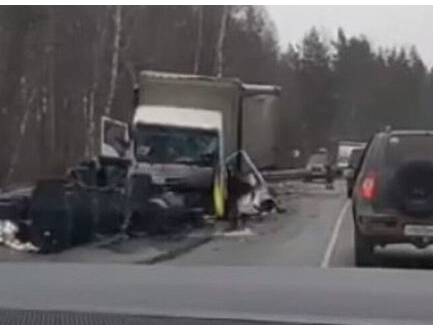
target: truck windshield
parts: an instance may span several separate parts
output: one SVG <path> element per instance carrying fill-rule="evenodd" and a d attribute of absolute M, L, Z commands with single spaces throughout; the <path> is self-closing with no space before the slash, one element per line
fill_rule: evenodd
<path fill-rule="evenodd" d="M 135 153 L 137 161 L 141 162 L 158 163 L 169 163 L 188 164 L 204 166 L 213 166 L 217 158 L 218 148 L 218 133 L 215 131 L 167 126 L 143 125 L 138 125 L 135 130 L 134 136 L 135 144 Z"/>

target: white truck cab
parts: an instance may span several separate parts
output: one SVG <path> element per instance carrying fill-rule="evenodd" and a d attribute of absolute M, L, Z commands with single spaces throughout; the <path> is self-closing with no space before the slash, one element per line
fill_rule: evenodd
<path fill-rule="evenodd" d="M 141 179 L 140 174 L 150 178 L 150 182 L 156 190 L 164 188 L 163 195 L 169 193 L 170 198 L 163 202 L 168 206 L 183 207 L 188 211 L 194 210 L 198 213 L 211 213 L 222 217 L 225 213 L 224 208 L 226 180 L 224 165 L 224 145 L 222 113 L 218 111 L 204 110 L 196 108 L 175 107 L 158 105 L 140 105 L 135 111 L 132 123 L 131 134 L 131 140 L 132 164 L 128 174 L 132 185 L 135 179 Z"/>
<path fill-rule="evenodd" d="M 221 164 L 223 160 L 223 151 L 224 147 L 223 138 L 222 113 L 217 111 L 203 110 L 195 108 L 185 108 L 149 105 L 141 105 L 136 110 L 133 118 L 132 129 L 133 143 L 133 158 L 136 165 L 145 164 L 149 165 L 154 164 L 183 164 L 201 167 L 213 167 L 216 158 Z"/>

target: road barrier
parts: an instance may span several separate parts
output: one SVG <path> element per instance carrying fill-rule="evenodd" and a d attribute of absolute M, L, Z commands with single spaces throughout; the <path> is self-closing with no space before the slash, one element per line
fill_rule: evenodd
<path fill-rule="evenodd" d="M 305 175 L 307 170 L 303 169 L 285 169 L 283 170 L 275 170 L 263 171 L 262 174 L 266 181 L 271 182 L 277 182 L 287 180 L 291 180 L 302 179 Z"/>

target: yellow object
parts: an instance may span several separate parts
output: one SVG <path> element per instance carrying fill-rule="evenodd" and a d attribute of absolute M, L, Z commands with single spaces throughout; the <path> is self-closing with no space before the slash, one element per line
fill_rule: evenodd
<path fill-rule="evenodd" d="M 223 218 L 225 214 L 225 190 L 224 181 L 222 176 L 221 173 L 216 173 L 216 176 L 214 181 L 213 192 L 213 196 L 215 213 L 217 218 Z"/>

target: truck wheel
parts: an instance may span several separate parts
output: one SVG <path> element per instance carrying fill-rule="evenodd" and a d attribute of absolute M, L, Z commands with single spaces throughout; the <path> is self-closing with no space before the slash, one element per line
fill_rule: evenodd
<path fill-rule="evenodd" d="M 159 234 L 162 230 L 162 218 L 160 214 L 157 210 L 151 210 L 149 209 L 145 211 L 136 211 L 132 212 L 131 217 L 126 229 L 127 233 L 132 237 L 139 236 L 144 232 L 150 236 Z"/>
<path fill-rule="evenodd" d="M 41 254 L 60 253 L 63 249 L 67 248 L 65 244 L 61 240 L 57 234 L 55 234 L 53 230 L 43 229 L 36 229 L 32 230 L 30 235 L 31 243 L 38 248 L 38 252 Z"/>
<path fill-rule="evenodd" d="M 72 242 L 71 239 L 73 227 L 72 222 L 73 222 L 71 216 L 66 212 L 63 216 L 59 211 L 58 216 L 57 224 L 52 223 L 51 227 L 40 227 L 32 225 L 29 229 L 29 239 L 32 244 L 37 247 L 40 254 L 58 253 L 70 247 Z M 43 217 L 44 215 L 39 215 L 39 217 Z"/>
<path fill-rule="evenodd" d="M 355 260 L 355 265 L 358 267 L 365 267 L 373 265 L 373 261 L 374 245 L 362 234 L 360 233 L 355 224 L 354 243 L 355 250 L 354 254 Z"/>
<path fill-rule="evenodd" d="M 51 234 L 48 233 L 48 231 L 43 231 L 39 229 L 31 229 L 30 232 L 30 241 L 33 245 L 37 247 L 40 254 L 47 254 L 52 252 L 53 250 L 53 245 L 52 241 Z"/>

